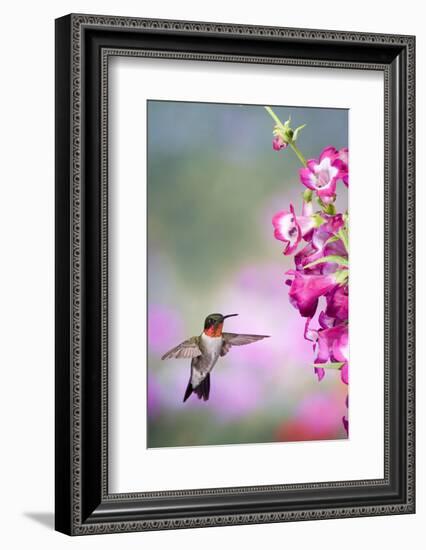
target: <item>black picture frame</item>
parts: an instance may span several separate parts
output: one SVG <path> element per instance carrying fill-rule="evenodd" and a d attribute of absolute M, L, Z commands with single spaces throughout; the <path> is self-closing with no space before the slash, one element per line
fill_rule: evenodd
<path fill-rule="evenodd" d="M 56 423 L 56 530 L 71 535 L 78 535 L 164 529 L 415 513 L 414 392 L 414 333 L 415 87 L 415 36 L 299 29 L 72 14 L 56 20 Z M 137 55 L 148 57 L 201 60 L 276 64 L 382 71 L 384 75 L 385 241 L 385 298 L 384 479 L 354 481 L 144 493 L 108 494 L 107 445 L 108 362 L 107 345 L 107 226 L 107 202 L 108 180 L 106 146 L 108 113 L 107 80 L 108 58 L 112 55 Z"/>

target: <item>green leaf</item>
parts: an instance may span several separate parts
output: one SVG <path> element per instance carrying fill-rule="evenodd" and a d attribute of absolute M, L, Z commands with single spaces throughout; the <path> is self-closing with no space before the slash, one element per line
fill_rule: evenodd
<path fill-rule="evenodd" d="M 344 246 L 347 252 L 349 252 L 349 251 L 348 232 L 344 229 L 340 229 L 337 234 L 343 243 Z"/>
<path fill-rule="evenodd" d="M 339 265 L 343 266 L 348 267 L 348 261 L 346 258 L 336 255 L 330 255 L 318 259 L 304 266 L 304 269 L 310 268 L 316 265 L 329 262 L 337 263 Z"/>
<path fill-rule="evenodd" d="M 310 189 L 305 189 L 305 190 L 302 195 L 303 195 L 303 200 L 306 202 L 310 202 L 312 201 L 313 191 Z"/>
<path fill-rule="evenodd" d="M 339 237 L 335 235 L 331 235 L 333 236 L 329 237 L 325 243 L 326 244 L 332 243 L 338 241 L 339 239 Z"/>
<path fill-rule="evenodd" d="M 323 208 L 325 213 L 331 215 L 335 215 L 336 213 L 336 209 L 334 204 L 328 203 L 330 204 L 324 204 Z"/>
<path fill-rule="evenodd" d="M 281 121 L 275 113 L 269 106 L 265 106 L 265 109 L 268 113 L 273 119 L 278 127 L 284 128 L 284 126 Z"/>
<path fill-rule="evenodd" d="M 343 362 L 332 362 L 334 363 L 315 364 L 312 366 L 315 368 L 321 368 L 334 369 L 338 370 L 342 368 L 344 364 Z"/>
<path fill-rule="evenodd" d="M 341 285 L 346 283 L 346 282 L 349 277 L 349 270 L 347 269 L 343 269 L 335 272 L 335 274 L 336 282 Z"/>
<path fill-rule="evenodd" d="M 315 223 L 315 227 L 317 228 L 324 224 L 325 222 L 324 218 L 318 213 L 316 213 L 311 216 L 311 217 L 314 223 Z"/>
<path fill-rule="evenodd" d="M 296 141 L 301 130 L 306 127 L 306 124 L 303 124 L 294 130 L 293 137 L 293 141 Z"/>
<path fill-rule="evenodd" d="M 336 209 L 334 205 L 335 204 L 329 203 L 327 204 L 323 202 L 321 198 L 317 196 L 317 199 L 318 203 L 323 210 L 324 213 L 331 215 L 335 215 L 336 213 Z"/>

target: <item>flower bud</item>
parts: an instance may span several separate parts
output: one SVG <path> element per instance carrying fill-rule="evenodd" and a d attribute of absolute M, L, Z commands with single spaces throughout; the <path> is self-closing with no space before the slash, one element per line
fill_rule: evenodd
<path fill-rule="evenodd" d="M 275 151 L 278 151 L 284 149 L 288 147 L 288 143 L 285 142 L 280 135 L 275 135 L 272 142 L 272 146 Z"/>

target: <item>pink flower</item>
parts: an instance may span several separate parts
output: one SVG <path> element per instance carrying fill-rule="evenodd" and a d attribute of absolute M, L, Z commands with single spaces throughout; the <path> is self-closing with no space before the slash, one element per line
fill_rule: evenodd
<path fill-rule="evenodd" d="M 318 322 L 322 330 L 323 329 L 332 328 L 335 324 L 335 320 L 333 317 L 329 316 L 323 311 L 319 314 L 318 321 Z M 328 296 L 335 290 L 332 290 L 327 296 L 328 299 Z"/>
<path fill-rule="evenodd" d="M 319 249 L 323 248 L 331 236 L 336 235 L 339 230 L 344 227 L 344 222 L 342 214 L 337 214 L 332 216 L 324 215 L 325 223 L 318 227 L 314 233 L 313 232 L 312 241 L 315 247 Z"/>
<path fill-rule="evenodd" d="M 314 347 L 316 357 L 314 361 L 315 365 L 330 362 L 341 362 L 345 363 L 349 360 L 348 353 L 348 326 L 345 324 L 341 324 L 330 328 L 319 330 L 317 333 L 318 338 Z"/>
<path fill-rule="evenodd" d="M 339 179 L 342 179 L 346 186 L 348 186 L 349 173 L 348 152 L 348 148 L 343 148 L 338 151 L 336 158 L 341 161 L 340 167 L 339 170 Z"/>
<path fill-rule="evenodd" d="M 298 133 L 304 126 L 299 127 L 295 132 L 289 129 L 289 119 L 285 125 L 277 124 L 274 130 L 273 148 L 278 151 L 285 148 L 290 144 L 304 165 L 300 172 L 300 179 L 304 186 L 302 215 L 297 217 L 292 204 L 290 210 L 280 212 L 273 217 L 274 237 L 286 243 L 284 255 L 295 253 L 294 259 L 295 269 L 285 272 L 292 277 L 285 281 L 289 288 L 289 299 L 292 304 L 306 320 L 304 334 L 305 339 L 312 342 L 314 351 L 314 371 L 319 381 L 323 379 L 327 369 L 339 369 L 342 383 L 349 384 L 348 330 L 348 279 L 349 281 L 347 214 L 337 213 L 335 204 L 337 182 L 341 180 L 347 187 L 349 176 L 348 148 L 337 149 L 331 146 L 326 147 L 321 153 L 318 159 L 312 159 L 305 162 L 303 156 L 294 144 Z M 325 297 L 326 307 L 316 316 L 320 297 Z M 348 432 L 348 415 L 343 416 L 339 414 L 346 432 Z M 321 210 L 314 212 L 314 192 Z M 314 317 L 316 318 L 317 328 L 309 328 Z M 277 122 L 277 118 L 269 106 L 267 110 Z M 307 243 L 298 251 L 298 246 L 302 239 Z M 299 434 L 300 426 L 290 427 Z M 283 437 L 288 438 L 287 425 Z"/>
<path fill-rule="evenodd" d="M 324 378 L 325 374 L 325 369 L 320 367 L 314 367 L 314 371 L 317 376 L 318 380 L 319 381 L 320 381 Z"/>
<path fill-rule="evenodd" d="M 337 265 L 333 263 L 318 264 L 306 269 L 307 265 L 325 256 L 332 255 L 336 255 L 346 257 L 347 253 L 343 243 L 339 240 L 332 242 L 328 242 L 330 238 L 335 235 L 344 224 L 342 216 L 338 214 L 334 216 L 321 216 L 327 221 L 311 231 L 312 232 L 305 235 L 305 240 L 311 241 L 303 248 L 299 251 L 295 257 L 295 261 L 296 269 L 311 274 L 324 274 L 332 272 L 337 269 Z"/>
<path fill-rule="evenodd" d="M 273 138 L 272 145 L 273 149 L 276 151 L 278 151 L 284 149 L 288 147 L 288 144 L 278 135 L 277 135 Z"/>
<path fill-rule="evenodd" d="M 347 385 L 349 384 L 349 371 L 348 373 L 349 367 L 347 362 L 345 362 L 341 369 L 341 381 Z"/>
<path fill-rule="evenodd" d="M 336 183 L 340 175 L 340 171 L 343 167 L 344 163 L 339 159 L 337 150 L 333 147 L 329 146 L 323 150 L 318 160 L 313 158 L 307 162 L 307 167 L 300 169 L 300 177 L 303 184 L 308 188 L 315 191 L 324 203 L 329 203 L 334 202 L 336 190 Z"/>
<path fill-rule="evenodd" d="M 288 255 L 294 252 L 302 238 L 315 227 L 315 222 L 312 216 L 296 216 L 293 205 L 290 203 L 290 211 L 283 211 L 279 212 L 273 217 L 272 221 L 274 228 L 274 235 L 276 239 L 286 243 L 286 247 L 283 254 Z"/>
<path fill-rule="evenodd" d="M 344 285 L 337 287 L 331 292 L 327 295 L 327 307 L 325 313 L 327 317 L 336 319 L 337 322 L 346 321 L 348 320 L 348 285 Z"/>
<path fill-rule="evenodd" d="M 323 264 L 318 264 L 309 268 L 306 268 L 307 265 L 323 256 L 322 250 L 318 250 L 311 242 L 307 242 L 309 243 L 304 247 L 296 254 L 294 258 L 296 270 L 301 272 L 305 274 L 322 274 Z"/>
<path fill-rule="evenodd" d="M 314 345 L 314 351 L 316 356 L 314 362 L 315 366 L 314 371 L 320 382 L 325 374 L 324 368 L 318 365 L 325 365 L 329 362 L 336 363 L 343 363 L 340 369 L 341 381 L 347 385 L 349 381 L 348 364 L 348 326 L 344 324 L 316 331 L 316 334 L 316 341 Z M 310 331 L 311 336 L 315 331 Z"/>
<path fill-rule="evenodd" d="M 326 275 L 319 275 L 303 274 L 298 271 L 291 270 L 286 273 L 294 276 L 293 281 L 289 280 L 286 284 L 290 284 L 289 298 L 292 305 L 298 309 L 302 317 L 313 317 L 317 308 L 319 297 L 326 294 L 339 284 L 335 274 L 333 273 Z"/>
<path fill-rule="evenodd" d="M 349 423 L 347 415 L 346 415 L 342 417 L 342 421 L 344 428 L 345 429 L 347 434 L 348 434 L 349 427 Z M 345 401 L 346 407 L 347 409 L 348 407 L 348 396 L 347 396 Z"/>

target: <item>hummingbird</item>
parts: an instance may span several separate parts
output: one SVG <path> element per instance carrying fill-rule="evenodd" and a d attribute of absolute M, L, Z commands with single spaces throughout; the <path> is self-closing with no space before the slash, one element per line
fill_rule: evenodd
<path fill-rule="evenodd" d="M 205 401 L 209 400 L 210 388 L 210 373 L 220 357 L 226 356 L 232 346 L 239 346 L 249 344 L 270 337 L 265 335 L 257 335 L 228 333 L 222 331 L 225 319 L 239 315 L 237 314 L 223 315 L 219 313 L 212 313 L 205 318 L 204 329 L 200 336 L 194 336 L 184 341 L 163 355 L 161 359 L 182 358 L 191 359 L 191 368 L 189 381 L 184 395 L 183 402 L 185 402 L 193 392 L 201 399 Z"/>

